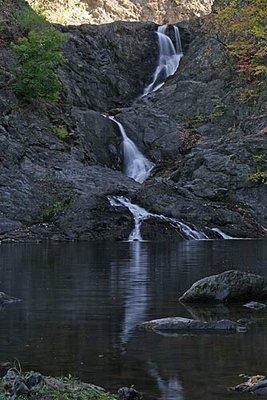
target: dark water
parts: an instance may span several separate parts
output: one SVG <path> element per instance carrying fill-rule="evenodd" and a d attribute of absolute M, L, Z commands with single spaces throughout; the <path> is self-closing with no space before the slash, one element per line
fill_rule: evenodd
<path fill-rule="evenodd" d="M 0 312 L 0 361 L 18 359 L 25 369 L 34 369 L 46 374 L 58 375 L 71 373 L 86 381 L 101 385 L 114 391 L 122 385 L 134 385 L 152 399 L 181 400 L 238 400 L 241 396 L 227 392 L 227 387 L 239 383 L 238 373 L 254 374 L 267 372 L 267 311 L 252 312 L 241 307 L 185 308 L 177 302 L 179 295 L 195 281 L 207 275 L 235 268 L 267 275 L 266 242 L 259 241 L 219 241 L 167 243 L 99 243 L 32 245 L 1 245 L 0 290 L 25 300 L 22 304 L 9 306 Z M 137 330 L 138 323 L 149 319 L 170 316 L 195 316 L 207 319 L 228 317 L 233 318 L 248 317 L 252 314 L 259 319 L 259 323 L 246 334 L 224 335 L 179 335 L 175 337 L 162 336 Z"/>

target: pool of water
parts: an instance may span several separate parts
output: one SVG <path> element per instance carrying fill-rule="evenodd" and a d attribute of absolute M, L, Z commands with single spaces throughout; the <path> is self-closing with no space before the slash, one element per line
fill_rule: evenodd
<path fill-rule="evenodd" d="M 0 361 L 19 360 L 24 369 L 32 369 L 51 375 L 73 374 L 85 381 L 101 385 L 113 391 L 124 385 L 133 385 L 149 399 L 182 400 L 240 400 L 241 396 L 228 392 L 227 388 L 243 380 L 238 375 L 242 373 L 254 374 L 267 372 L 267 311 L 252 312 L 240 306 L 185 307 L 178 302 L 179 296 L 194 282 L 202 277 L 234 268 L 267 275 L 266 243 L 262 240 L 238 241 L 227 240 L 223 241 L 191 241 L 164 243 L 127 243 L 31 244 L 1 245 L 0 250 L 0 290 L 23 299 L 22 303 L 9 306 L 0 311 Z M 252 316 L 258 318 L 258 324 L 245 334 L 193 335 L 162 336 L 140 330 L 138 326 L 142 321 L 168 316 L 198 317 L 208 320 L 227 317 L 235 319 Z"/>

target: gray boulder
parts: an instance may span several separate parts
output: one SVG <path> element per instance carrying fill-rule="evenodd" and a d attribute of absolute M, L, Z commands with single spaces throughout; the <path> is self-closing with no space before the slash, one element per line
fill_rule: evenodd
<path fill-rule="evenodd" d="M 266 278 L 254 274 L 231 270 L 218 275 L 210 276 L 200 280 L 193 284 L 191 288 L 180 297 L 180 302 L 235 302 L 254 299 L 259 300 L 267 299 L 267 283 Z"/>
<path fill-rule="evenodd" d="M 238 323 L 234 322 L 230 320 L 224 320 L 208 322 L 204 322 L 199 320 L 190 319 L 179 317 L 168 317 L 170 318 L 157 319 L 142 323 L 141 327 L 147 330 L 158 331 L 160 332 L 165 331 L 187 331 L 191 332 L 204 331 L 204 332 L 211 331 L 226 331 L 237 332 L 239 327 Z"/>

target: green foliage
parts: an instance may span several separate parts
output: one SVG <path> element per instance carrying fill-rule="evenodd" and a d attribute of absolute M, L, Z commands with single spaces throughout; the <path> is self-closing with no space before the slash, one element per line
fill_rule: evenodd
<path fill-rule="evenodd" d="M 242 88 L 238 96 L 238 100 L 243 104 L 247 104 L 254 105 L 257 101 L 261 92 L 261 85 L 253 85 L 256 87 L 250 88 Z"/>
<path fill-rule="evenodd" d="M 53 127 L 53 131 L 58 138 L 63 141 L 67 140 L 69 138 L 69 134 L 65 127 L 62 125 L 58 125 L 60 126 L 55 126 Z"/>
<path fill-rule="evenodd" d="M 264 153 L 258 153 L 253 156 L 253 164 L 254 164 L 256 168 L 256 172 L 252 173 L 248 176 L 248 180 L 254 183 L 259 184 L 267 184 L 267 172 L 265 171 L 266 157 Z"/>
<path fill-rule="evenodd" d="M 109 393 L 100 390 L 92 385 L 88 385 L 79 381 L 71 376 L 64 378 L 56 378 L 44 377 L 44 383 L 34 387 L 34 398 L 39 399 L 46 398 L 50 400 L 117 400 L 117 397 L 112 395 Z M 9 397 L 3 381 L 4 380 L 0 380 L 0 400 L 8 400 Z M 26 379 L 32 373 L 20 374 L 20 379 Z M 16 396 L 16 399 L 26 400 L 26 396 Z"/>
<path fill-rule="evenodd" d="M 41 31 L 30 31 L 27 37 L 22 38 L 18 44 L 13 45 L 14 51 L 18 57 L 19 67 L 19 71 L 14 86 L 15 93 L 21 98 L 26 101 L 31 101 L 37 99 L 42 99 L 50 101 L 58 101 L 61 85 L 59 79 L 55 71 L 55 67 L 62 63 L 64 59 L 63 55 L 60 49 L 66 39 L 65 35 L 53 28 L 49 28 Z"/>
<path fill-rule="evenodd" d="M 200 113 L 190 118 L 188 118 L 186 122 L 188 127 L 194 129 L 192 128 L 196 128 L 199 125 L 208 122 L 209 118 L 207 115 L 203 114 Z"/>
<path fill-rule="evenodd" d="M 117 398 L 109 393 L 103 392 L 95 388 L 89 386 L 80 382 L 76 379 L 72 377 L 70 378 L 61 378 L 57 380 L 60 384 L 60 389 L 51 389 L 51 387 L 44 385 L 40 390 L 40 394 L 44 397 L 48 396 L 52 400 L 116 400 Z"/>
<path fill-rule="evenodd" d="M 267 184 L 267 172 L 263 171 L 258 171 L 249 175 L 249 181 L 250 181 L 257 184 Z"/>
<path fill-rule="evenodd" d="M 217 119 L 221 118 L 224 114 L 224 110 L 222 106 L 221 105 L 217 107 L 216 106 L 214 112 L 209 115 L 200 113 L 186 120 L 187 126 L 192 129 L 194 129 L 198 127 L 199 125 L 211 122 L 211 123 L 216 122 Z"/>
<path fill-rule="evenodd" d="M 259 153 L 253 156 L 253 160 L 255 164 L 260 165 L 265 164 L 266 160 L 266 157 L 264 153 Z"/>
<path fill-rule="evenodd" d="M 42 29 L 48 26 L 48 23 L 45 18 L 40 12 L 34 11 L 31 7 L 27 6 L 23 6 L 16 14 L 15 16 L 19 27 L 24 31 L 28 32 L 32 30 L 37 30 Z"/>
<path fill-rule="evenodd" d="M 218 35 L 225 43 L 230 54 L 236 61 L 236 67 L 237 71 L 244 74 L 252 79 L 261 76 L 267 72 L 266 60 L 267 54 L 266 34 L 267 12 L 267 7 L 266 0 L 238 0 L 231 0 L 228 5 L 218 12 L 216 20 Z"/>
<path fill-rule="evenodd" d="M 58 200 L 44 211 L 43 216 L 43 220 L 45 221 L 49 221 L 53 220 L 59 215 L 65 211 L 69 204 L 69 200 Z"/>

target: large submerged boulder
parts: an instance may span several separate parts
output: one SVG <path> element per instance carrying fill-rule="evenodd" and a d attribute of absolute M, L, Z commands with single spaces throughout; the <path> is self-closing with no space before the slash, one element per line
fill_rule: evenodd
<path fill-rule="evenodd" d="M 265 277 L 249 273 L 231 270 L 218 275 L 210 276 L 200 280 L 193 284 L 191 288 L 182 295 L 179 300 L 182 302 L 236 302 L 246 300 L 262 300 L 267 298 L 267 281 Z"/>
<path fill-rule="evenodd" d="M 233 321 L 229 320 L 224 320 L 208 322 L 204 322 L 199 320 L 185 318 L 179 317 L 168 317 L 170 318 L 165 318 L 153 320 L 146 322 L 142 323 L 141 327 L 147 330 L 158 331 L 158 332 L 167 331 L 179 331 L 190 332 L 205 331 L 203 332 L 212 331 L 227 331 L 238 332 L 239 324 Z"/>

